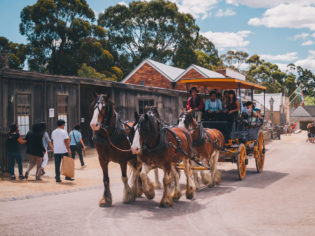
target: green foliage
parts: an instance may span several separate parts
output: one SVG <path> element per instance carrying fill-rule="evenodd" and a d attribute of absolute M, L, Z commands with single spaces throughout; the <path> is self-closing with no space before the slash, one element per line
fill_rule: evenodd
<path fill-rule="evenodd" d="M 8 40 L 8 39 L 4 37 L 0 37 L 0 53 L 6 53 L 8 56 L 9 64 L 9 68 L 16 69 L 23 69 L 25 60 L 26 60 L 26 56 L 28 48 L 26 46 L 22 44 L 14 43 Z"/>
<path fill-rule="evenodd" d="M 105 80 L 113 80 L 112 77 L 106 77 L 106 75 L 98 72 L 92 67 L 87 65 L 84 62 L 81 67 L 78 71 L 78 76 L 80 77 L 91 78 Z"/>
<path fill-rule="evenodd" d="M 236 51 L 230 50 L 225 54 L 221 55 L 221 57 L 222 61 L 226 63 L 228 67 L 236 70 L 239 71 L 242 64 L 243 64 L 247 61 L 248 55 L 249 57 L 248 53 L 240 51 Z"/>
<path fill-rule="evenodd" d="M 196 60 L 194 64 L 213 70 L 217 67 L 222 65 L 221 61 L 218 55 L 218 52 L 213 43 L 202 35 L 199 35 L 196 45 L 195 50 Z"/>
<path fill-rule="evenodd" d="M 314 106 L 315 104 L 315 97 L 313 96 L 306 96 L 304 99 L 304 104 L 307 106 Z"/>
<path fill-rule="evenodd" d="M 119 65 L 125 72 L 129 72 L 143 60 L 149 58 L 159 61 L 163 63 L 170 62 L 177 66 L 185 68 L 196 61 L 196 57 L 194 52 L 197 38 L 198 38 L 199 28 L 195 23 L 195 19 L 189 14 L 184 14 L 179 12 L 176 4 L 162 0 L 154 0 L 149 2 L 141 1 L 132 2 L 127 6 L 119 4 L 115 6 L 107 8 L 103 13 L 99 15 L 98 24 L 106 29 L 108 33 L 107 36 L 111 47 L 115 57 L 119 61 Z"/>
<path fill-rule="evenodd" d="M 247 61 L 250 65 L 250 67 L 245 78 L 249 81 L 260 84 L 267 87 L 267 93 L 277 93 L 281 92 L 286 94 L 290 91 L 295 90 L 294 84 L 294 80 L 292 76 L 290 77 L 284 72 L 281 71 L 276 64 L 273 64 L 260 59 L 259 55 L 252 55 Z"/>
<path fill-rule="evenodd" d="M 83 63 L 94 68 L 101 73 L 111 70 L 111 67 L 115 65 L 113 57 L 108 50 L 108 43 L 104 38 L 106 34 L 105 30 L 101 27 L 92 23 L 95 21 L 94 11 L 88 6 L 86 0 L 38 0 L 34 5 L 25 7 L 21 13 L 20 33 L 26 36 L 29 42 L 30 48 L 30 53 L 28 59 L 30 69 L 42 72 L 69 75 L 76 75 Z"/>

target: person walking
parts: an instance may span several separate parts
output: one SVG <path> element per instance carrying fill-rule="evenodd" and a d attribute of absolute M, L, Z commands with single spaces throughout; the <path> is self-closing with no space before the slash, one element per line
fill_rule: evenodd
<path fill-rule="evenodd" d="M 20 151 L 19 146 L 19 144 L 24 144 L 27 142 L 26 141 L 22 139 L 21 135 L 19 133 L 18 126 L 15 124 L 11 124 L 9 128 L 9 132 L 8 136 L 9 136 L 6 142 L 6 146 L 7 154 L 9 160 L 10 174 L 10 179 L 12 180 L 16 180 L 16 179 L 14 171 L 15 167 L 15 163 L 16 161 L 18 165 L 19 175 L 19 179 L 22 180 L 24 179 L 23 172 L 22 160 Z"/>
<path fill-rule="evenodd" d="M 48 145 L 53 152 L 53 147 L 52 142 L 50 138 L 46 129 L 46 123 L 44 122 L 42 122 L 40 123 L 43 135 L 42 142 L 43 140 L 43 145 L 46 151 L 44 155 L 43 160 L 41 167 L 41 174 L 44 175 L 45 173 L 44 169 L 46 168 L 48 161 Z"/>
<path fill-rule="evenodd" d="M 84 151 L 86 148 L 82 139 L 82 135 L 80 131 L 81 128 L 80 125 L 76 125 L 69 135 L 70 137 L 70 148 L 73 160 L 75 157 L 76 151 L 78 154 L 80 159 L 81 167 L 85 167 L 87 166 L 84 162 L 82 153 L 82 149 Z"/>
<path fill-rule="evenodd" d="M 51 136 L 53 141 L 53 145 L 55 162 L 55 176 L 56 182 L 61 182 L 60 175 L 60 167 L 63 156 L 71 156 L 71 151 L 69 147 L 69 139 L 68 132 L 64 129 L 65 125 L 65 121 L 61 119 L 57 121 L 57 128 L 53 131 Z M 74 179 L 69 177 L 65 177 L 66 181 L 67 180 L 73 181 Z"/>
<path fill-rule="evenodd" d="M 39 124 L 35 124 L 32 126 L 32 130 L 28 132 L 25 138 L 27 142 L 26 144 L 27 148 L 26 153 L 28 156 L 29 160 L 29 164 L 28 169 L 25 174 L 25 178 L 28 179 L 29 173 L 36 164 L 37 169 L 36 170 L 36 180 L 41 180 L 41 167 L 43 159 L 43 157 L 46 151 L 43 145 L 42 139 L 43 137 L 43 133 L 41 127 L 42 126 L 38 123 Z"/>

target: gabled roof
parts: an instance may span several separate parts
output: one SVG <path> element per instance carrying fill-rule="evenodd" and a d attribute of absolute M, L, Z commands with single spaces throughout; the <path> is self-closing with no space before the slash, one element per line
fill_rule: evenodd
<path fill-rule="evenodd" d="M 307 111 L 301 106 L 300 106 L 294 110 L 291 114 L 290 116 L 293 117 L 311 117 L 311 116 L 308 111 Z"/>
<path fill-rule="evenodd" d="M 180 80 L 182 77 L 192 69 L 195 69 L 198 73 L 202 74 L 205 78 L 226 78 L 225 76 L 221 74 L 205 68 L 192 64 L 191 66 L 190 66 L 176 78 L 176 81 Z M 197 79 L 199 78 L 194 78 Z"/>
<path fill-rule="evenodd" d="M 176 81 L 175 79 L 184 71 L 183 69 L 171 66 L 161 63 L 155 61 L 150 59 L 145 59 L 131 72 L 120 82 L 124 83 L 135 73 L 146 63 L 147 63 L 155 69 L 169 80 L 172 82 Z"/>
<path fill-rule="evenodd" d="M 315 117 L 315 106 L 304 106 L 303 108 L 313 117 Z"/>
<path fill-rule="evenodd" d="M 273 111 L 280 111 L 280 106 L 283 105 L 283 97 L 282 93 L 266 93 L 265 96 L 265 105 L 266 109 L 270 110 L 270 102 L 269 102 L 272 97 L 274 101 L 273 107 Z M 262 93 L 260 94 L 254 94 L 254 100 L 258 102 L 261 106 L 260 106 L 261 108 L 264 104 L 264 94 Z"/>

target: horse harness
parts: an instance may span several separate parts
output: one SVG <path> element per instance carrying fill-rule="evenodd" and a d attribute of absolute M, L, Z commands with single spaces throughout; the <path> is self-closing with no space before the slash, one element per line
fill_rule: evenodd
<path fill-rule="evenodd" d="M 118 113 L 115 112 L 115 126 L 113 131 L 110 135 L 107 129 L 109 128 L 109 124 L 108 126 L 105 122 L 105 120 L 103 115 L 100 111 L 101 116 L 102 114 L 103 119 L 100 125 L 101 129 L 103 129 L 105 133 L 105 138 L 100 136 L 99 133 L 96 133 L 93 137 L 93 141 L 100 143 L 107 143 L 115 149 L 122 152 L 129 152 L 131 151 L 130 147 L 129 149 L 122 149 L 116 146 L 113 142 L 113 139 L 115 142 L 120 133 L 124 134 L 124 135 L 130 143 L 130 142 L 129 138 L 124 129 L 123 130 L 121 125 L 122 123 L 119 118 Z M 98 105 L 97 108 L 99 109 Z"/>
<path fill-rule="evenodd" d="M 167 127 L 163 121 L 162 124 L 160 119 L 158 119 L 160 128 L 159 129 L 159 141 L 158 145 L 152 148 L 148 147 L 146 144 L 142 145 L 142 151 L 148 153 L 154 153 L 162 151 L 166 149 L 167 145 L 175 149 L 175 157 L 177 152 L 178 154 L 179 152 L 190 158 L 192 157 L 182 148 L 182 143 L 178 135 L 168 126 Z M 175 139 L 177 143 L 177 145 L 176 145 L 171 142 L 166 143 L 166 132 L 169 132 Z"/>
<path fill-rule="evenodd" d="M 217 139 L 214 141 L 212 141 L 210 134 L 204 130 L 202 123 L 200 123 L 199 128 L 199 135 L 197 140 L 193 141 L 193 146 L 199 146 L 203 145 L 206 140 L 214 145 L 214 147 L 220 150 L 222 150 L 222 148 L 216 143 L 218 143 L 218 139 Z M 196 129 L 199 127 L 197 126 L 195 129 Z"/>

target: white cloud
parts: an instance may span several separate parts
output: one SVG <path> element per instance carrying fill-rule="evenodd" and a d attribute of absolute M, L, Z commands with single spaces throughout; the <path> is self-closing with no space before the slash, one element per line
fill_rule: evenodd
<path fill-rule="evenodd" d="M 270 55 L 266 54 L 260 55 L 261 58 L 268 61 L 284 61 L 291 62 L 297 59 L 298 59 L 297 52 L 290 52 L 290 53 L 274 55 Z"/>
<path fill-rule="evenodd" d="M 288 67 L 287 65 L 289 64 L 281 63 L 275 63 L 279 68 L 282 72 L 287 72 L 289 68 Z"/>
<path fill-rule="evenodd" d="M 125 1 L 121 1 L 117 3 L 119 4 L 117 5 L 120 5 L 128 7 L 128 5 Z"/>
<path fill-rule="evenodd" d="M 303 33 L 294 35 L 292 39 L 295 40 L 301 39 L 305 39 L 309 37 L 311 35 L 308 33 L 304 33 L 306 32 Z"/>
<path fill-rule="evenodd" d="M 315 7 L 311 6 L 305 6 L 298 4 L 282 4 L 275 7 L 266 10 L 262 17 L 263 18 L 251 18 L 248 22 L 249 25 L 258 26 L 262 25 L 267 27 L 274 28 L 297 28 L 295 29 L 303 28 L 307 28 L 311 30 L 315 30 Z"/>
<path fill-rule="evenodd" d="M 315 50 L 311 50 L 307 51 L 309 52 L 309 58 L 314 58 L 315 60 Z"/>
<path fill-rule="evenodd" d="M 215 44 L 215 45 L 221 52 L 220 48 L 239 48 L 246 47 L 250 42 L 250 41 L 245 39 L 251 34 L 251 31 L 247 31 L 229 32 L 215 32 L 210 31 L 202 33 L 201 34 L 206 37 Z"/>
<path fill-rule="evenodd" d="M 315 38 L 315 34 L 314 32 L 311 36 Z"/>
<path fill-rule="evenodd" d="M 315 71 L 315 59 L 310 58 L 306 58 L 306 59 L 299 60 L 295 62 L 295 65 L 300 66 L 303 68 L 313 71 Z"/>
<path fill-rule="evenodd" d="M 235 12 L 231 9 L 225 9 L 227 10 L 220 9 L 216 12 L 215 16 L 217 17 L 232 16 L 236 14 L 236 12 Z"/>
<path fill-rule="evenodd" d="M 310 46 L 314 44 L 314 41 L 310 40 L 304 42 L 303 41 L 302 46 Z"/>
<path fill-rule="evenodd" d="M 238 6 L 239 5 L 246 5 L 250 7 L 257 8 L 265 8 L 274 7 L 281 4 L 292 4 L 292 3 L 304 5 L 310 5 L 315 4 L 314 0 L 226 0 L 226 3 Z"/>
<path fill-rule="evenodd" d="M 213 9 L 218 2 L 218 0 L 193 0 L 195 1 L 187 0 L 170 0 L 175 3 L 176 3 L 179 9 L 179 11 L 186 13 L 188 13 L 192 15 L 196 18 L 200 18 L 205 19 L 210 16 L 211 16 L 211 10 L 213 10 Z"/>
<path fill-rule="evenodd" d="M 300 66 L 303 68 L 308 69 L 314 72 L 315 72 L 315 50 L 310 50 L 308 51 L 309 55 L 306 59 L 302 59 L 295 62 L 295 65 Z"/>

